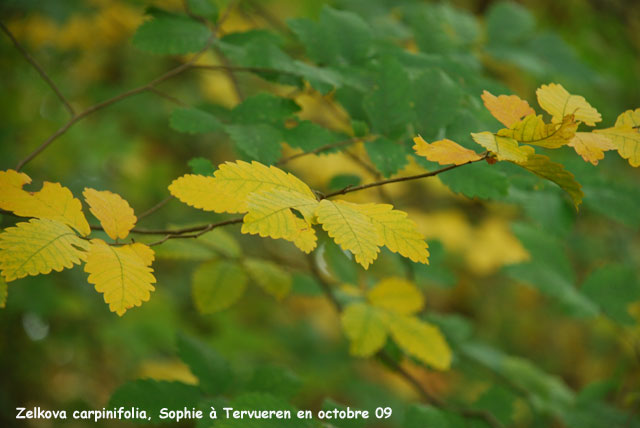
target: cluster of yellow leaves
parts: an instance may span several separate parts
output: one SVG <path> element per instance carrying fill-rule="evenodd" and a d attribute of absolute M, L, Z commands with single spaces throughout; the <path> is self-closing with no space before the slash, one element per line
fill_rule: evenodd
<path fill-rule="evenodd" d="M 354 254 L 356 261 L 366 269 L 376 258 L 381 246 L 386 245 L 388 249 L 416 262 L 428 263 L 427 244 L 404 212 L 393 209 L 392 205 L 376 204 L 357 204 L 341 200 L 333 201 L 326 199 L 319 200 L 310 188 L 296 177 L 273 166 L 268 167 L 257 162 L 250 163 L 240 161 L 223 163 L 212 177 L 189 174 L 175 180 L 169 187 L 170 193 L 188 205 L 208 211 L 234 213 L 245 213 L 242 229 L 243 233 L 288 240 L 308 254 L 317 246 L 316 232 L 312 226 L 319 224 L 344 249 Z"/>
<path fill-rule="evenodd" d="M 626 111 L 618 117 L 614 127 L 586 132 L 576 132 L 581 123 L 592 126 L 601 121 L 601 115 L 583 97 L 571 94 L 558 83 L 540 86 L 536 92 L 539 105 L 551 116 L 551 123 L 547 123 L 525 101 L 514 95 L 501 95 L 497 97 L 486 91 L 481 95 L 485 106 L 493 116 L 507 127 L 495 133 L 488 132 L 472 133 L 472 139 L 488 151 L 487 161 L 510 161 L 545 179 L 555 182 L 570 195 L 575 206 L 579 206 L 584 195 L 575 177 L 560 164 L 551 161 L 547 156 L 536 154 L 533 146 L 554 149 L 567 145 L 573 148 L 587 162 L 597 165 L 598 161 L 604 158 L 604 151 L 616 149 L 634 167 L 640 166 L 640 109 Z M 482 156 L 448 139 L 428 143 L 418 136 L 414 140 L 416 153 L 434 162 L 457 165 L 482 160 Z"/>
<path fill-rule="evenodd" d="M 445 339 L 439 329 L 414 315 L 424 308 L 424 297 L 416 285 L 402 278 L 386 278 L 365 293 L 365 301 L 348 304 L 341 317 L 343 330 L 350 341 L 350 350 L 353 355 L 365 357 L 373 355 L 385 345 L 388 335 L 408 354 L 438 370 L 447 370 L 450 366 L 452 353 Z"/>
<path fill-rule="evenodd" d="M 104 294 L 104 299 L 111 310 L 121 316 L 128 309 L 148 300 L 155 280 L 150 267 L 154 258 L 154 251 L 144 244 L 138 243 L 116 246 L 109 245 L 101 239 L 88 239 L 91 230 L 82 210 L 82 203 L 74 197 L 70 190 L 57 183 L 45 182 L 39 192 L 29 192 L 22 188 L 32 180 L 26 174 L 8 170 L 0 172 L 0 208 L 20 217 L 30 217 L 29 222 L 21 222 L 0 232 L 0 270 L 4 280 L 8 282 L 31 275 L 45 274 L 85 262 L 85 271 L 89 274 L 88 281 L 94 285 L 97 291 Z M 107 235 L 113 239 L 126 238 L 137 220 L 129 204 L 117 194 L 86 188 L 83 193 L 92 213 L 100 222 Z"/>

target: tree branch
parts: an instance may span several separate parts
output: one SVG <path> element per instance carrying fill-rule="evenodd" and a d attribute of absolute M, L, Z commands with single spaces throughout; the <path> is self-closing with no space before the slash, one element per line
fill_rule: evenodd
<path fill-rule="evenodd" d="M 75 112 L 72 106 L 49 76 L 39 64 L 17 40 L 7 27 L 0 21 L 0 27 L 5 34 L 11 39 L 16 48 L 33 67 L 38 72 L 42 78 L 50 87 L 55 93 L 68 111 L 73 116 L 75 116 Z"/>
<path fill-rule="evenodd" d="M 338 142 L 327 144 L 310 151 L 301 153 L 298 153 L 282 159 L 277 162 L 276 165 L 282 165 L 287 163 L 292 160 L 305 156 L 313 154 L 317 154 L 331 149 L 350 145 L 362 139 L 355 137 L 347 140 L 343 140 Z"/>
<path fill-rule="evenodd" d="M 173 199 L 173 195 L 169 195 L 161 201 L 141 214 L 137 216 L 138 221 L 141 219 L 146 217 L 152 214 L 161 208 Z"/>
<path fill-rule="evenodd" d="M 467 165 L 487 159 L 488 151 L 480 159 L 457 165 L 452 165 L 433 171 L 421 174 L 410 176 L 394 178 L 356 186 L 348 186 L 340 190 L 325 195 L 321 198 L 324 199 L 353 192 L 375 187 L 382 186 L 387 184 L 407 181 L 430 177 Z"/>

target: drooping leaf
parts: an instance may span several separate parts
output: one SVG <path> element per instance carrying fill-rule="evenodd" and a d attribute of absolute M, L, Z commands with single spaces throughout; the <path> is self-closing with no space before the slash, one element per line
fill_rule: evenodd
<path fill-rule="evenodd" d="M 117 246 L 110 246 L 100 239 L 92 239 L 90 245 L 84 270 L 89 274 L 88 282 L 95 285 L 96 291 L 103 293 L 105 302 L 109 305 L 109 309 L 121 316 L 129 309 L 135 306 L 139 306 L 150 298 L 150 292 L 155 290 L 154 284 L 156 280 L 152 273 L 153 269 L 148 266 L 147 261 L 140 257 L 137 251 L 131 248 L 131 245 Z"/>
<path fill-rule="evenodd" d="M 600 113 L 587 102 L 584 97 L 570 94 L 563 86 L 559 84 L 552 83 L 548 85 L 543 85 L 536 90 L 537 99 L 540 106 L 551 115 L 554 122 L 561 123 L 566 115 L 574 115 L 576 120 L 583 122 L 590 126 L 595 126 L 595 123 L 602 120 Z"/>
<path fill-rule="evenodd" d="M 31 217 L 54 220 L 71 226 L 84 236 L 90 234 L 90 229 L 82 210 L 82 206 L 79 200 L 75 198 L 69 189 L 57 183 L 44 182 L 42 189 L 37 192 L 27 192 L 21 188 L 32 181 L 25 173 L 19 173 L 13 170 L 6 171 L 0 171 L 0 192 L 3 196 L 0 200 L 0 208 L 12 212 L 17 216 L 26 217 Z"/>
<path fill-rule="evenodd" d="M 445 370 L 449 369 L 452 357 L 452 353 L 444 337 L 438 328 L 417 318 L 401 315 L 393 315 L 390 321 L 390 331 L 394 340 L 405 352 L 423 362 L 439 370 Z"/>
<path fill-rule="evenodd" d="M 366 269 L 377 257 L 381 238 L 369 216 L 362 213 L 359 205 L 344 201 L 331 201 L 323 198 L 316 210 L 318 221 L 338 245 L 354 254 L 356 261 Z"/>
<path fill-rule="evenodd" d="M 197 134 L 213 132 L 222 130 L 223 126 L 219 120 L 214 115 L 202 110 L 190 107 L 191 108 L 177 108 L 171 113 L 170 122 L 170 127 L 177 131 L 190 134 Z"/>
<path fill-rule="evenodd" d="M 248 198 L 248 211 L 243 220 L 242 233 L 257 234 L 263 237 L 270 237 L 274 239 L 285 239 L 295 243 L 302 239 L 301 249 L 306 252 L 315 247 L 315 233 L 310 225 L 315 209 L 318 204 L 317 200 L 301 193 L 279 189 L 275 189 L 270 191 L 251 194 Z M 293 214 L 292 208 L 303 214 L 306 221 L 300 219 Z"/>
<path fill-rule="evenodd" d="M 491 113 L 494 117 L 506 126 L 510 128 L 523 118 L 530 115 L 535 114 L 535 112 L 529 105 L 527 101 L 522 99 L 515 95 L 501 95 L 497 97 L 485 90 L 481 96 L 485 106 Z"/>
<path fill-rule="evenodd" d="M 292 278 L 290 273 L 284 270 L 276 264 L 268 261 L 257 259 L 246 259 L 244 262 L 245 269 L 252 279 L 268 293 L 280 300 L 287 296 L 291 290 L 292 282 Z"/>
<path fill-rule="evenodd" d="M 480 160 L 482 157 L 474 151 L 467 149 L 448 139 L 439 140 L 429 144 L 420 136 L 414 138 L 414 144 L 413 148 L 418 155 L 423 156 L 430 161 L 438 163 L 442 165 L 446 165 L 450 164 L 459 165 Z"/>
<path fill-rule="evenodd" d="M 28 222 L 19 223 L 14 227 L 6 228 L 0 235 L 0 269 L 6 283 L 30 275 L 47 274 L 53 270 L 59 272 L 66 268 L 70 268 L 86 259 L 86 254 L 83 250 L 87 250 L 89 246 L 86 240 L 80 239 L 74 231 L 65 224 L 49 219 L 32 219 Z"/>
<path fill-rule="evenodd" d="M 397 277 L 390 277 L 382 280 L 374 287 L 367 292 L 367 298 L 372 305 L 383 309 L 405 315 L 410 315 L 422 309 L 424 305 L 424 297 L 421 291 L 411 282 L 405 279 Z"/>
<path fill-rule="evenodd" d="M 171 194 L 188 205 L 207 211 L 235 213 L 247 212 L 248 208 L 247 197 L 252 193 L 259 191 L 264 192 L 275 189 L 281 189 L 300 193 L 315 199 L 314 194 L 307 185 L 294 176 L 273 166 L 268 167 L 258 162 L 249 163 L 242 161 L 228 162 L 219 166 L 213 177 L 209 177 L 187 174 L 173 181 L 169 187 Z"/>
<path fill-rule="evenodd" d="M 489 151 L 495 154 L 498 160 L 504 161 L 525 162 L 531 152 L 518 144 L 518 142 L 512 138 L 504 137 L 496 135 L 490 132 L 482 132 L 480 133 L 472 133 L 471 135 L 474 141 Z"/>
<path fill-rule="evenodd" d="M 361 204 L 354 206 L 354 209 L 367 216 L 375 227 L 378 237 L 378 245 L 384 245 L 391 251 L 399 254 L 410 259 L 414 262 L 428 264 L 428 256 L 429 258 L 428 246 L 423 237 L 417 229 L 416 225 L 412 220 L 408 218 L 406 213 L 402 211 L 393 209 L 393 206 L 388 204 Z"/>
<path fill-rule="evenodd" d="M 385 311 L 363 303 L 355 303 L 346 307 L 341 316 L 342 327 L 346 335 L 350 341 L 350 353 L 356 356 L 367 357 L 372 355 L 382 348 L 387 340 L 388 328 L 387 315 Z"/>
<path fill-rule="evenodd" d="M 194 272 L 192 280 L 192 296 L 196 307 L 201 314 L 209 314 L 220 311 L 229 307 L 235 303 L 244 293 L 248 282 L 248 277 L 240 265 L 234 262 L 222 260 L 215 260 L 201 265 Z"/>
<path fill-rule="evenodd" d="M 628 110 L 618 116 L 614 127 L 593 131 L 610 138 L 611 141 L 623 158 L 628 160 L 632 167 L 640 167 L 640 108 L 634 110 Z"/>
<path fill-rule="evenodd" d="M 514 139 L 520 143 L 525 144 L 530 144 L 548 148 L 558 148 L 569 143 L 575 135 L 578 124 L 574 119 L 573 115 L 566 115 L 560 123 L 545 124 L 541 115 L 532 114 L 526 117 L 522 120 L 516 123 L 510 129 L 502 129 L 498 131 L 497 135 Z"/>
<path fill-rule="evenodd" d="M 135 225 L 137 218 L 127 201 L 123 199 L 120 195 L 107 191 L 100 191 L 90 188 L 85 188 L 83 194 L 92 214 L 99 220 L 106 234 L 113 239 L 123 239 L 127 237 L 130 231 Z"/>
<path fill-rule="evenodd" d="M 604 151 L 612 150 L 616 149 L 616 147 L 608 136 L 591 132 L 576 132 L 574 137 L 568 145 L 574 149 L 585 161 L 597 165 L 599 160 L 604 159 Z"/>
<path fill-rule="evenodd" d="M 581 203 L 584 195 L 581 189 L 581 185 L 576 181 L 574 175 L 565 169 L 563 165 L 558 163 L 552 162 L 549 157 L 543 155 L 533 154 L 525 161 L 516 163 L 520 166 L 543 178 L 551 181 L 555 183 L 570 195 L 576 210 Z"/>
<path fill-rule="evenodd" d="M 152 19 L 145 22 L 138 28 L 133 38 L 133 42 L 134 46 L 141 50 L 156 54 L 183 54 L 198 51 L 205 47 L 207 40 L 211 37 L 211 33 L 205 25 L 192 19 L 185 17 L 162 12 L 158 12 Z"/>

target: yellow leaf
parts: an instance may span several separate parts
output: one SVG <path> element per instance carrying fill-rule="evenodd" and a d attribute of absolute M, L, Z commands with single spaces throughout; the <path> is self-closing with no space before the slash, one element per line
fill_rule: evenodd
<path fill-rule="evenodd" d="M 503 161 L 524 162 L 528 157 L 531 152 L 524 147 L 528 146 L 520 146 L 517 141 L 512 138 L 504 137 L 496 135 L 490 132 L 483 132 L 479 133 L 470 133 L 475 142 L 479 144 L 489 151 L 495 154 L 498 160 Z"/>
<path fill-rule="evenodd" d="M 192 282 L 192 296 L 196 307 L 200 313 L 205 314 L 213 313 L 227 308 L 234 304 L 244 293 L 249 279 L 241 266 L 235 262 L 215 260 L 201 265 L 194 271 Z"/>
<path fill-rule="evenodd" d="M 111 238 L 115 240 L 119 238 L 123 239 L 127 237 L 130 231 L 134 226 L 137 220 L 133 210 L 128 203 L 120 195 L 107 191 L 100 191 L 90 188 L 85 188 L 83 194 L 92 214 L 98 219 L 106 234 Z"/>
<path fill-rule="evenodd" d="M 293 237 L 292 241 L 299 249 L 307 254 L 314 250 L 317 244 L 317 237 L 315 231 L 312 226 L 308 224 L 304 219 L 296 218 L 297 233 Z"/>
<path fill-rule="evenodd" d="M 375 226 L 378 236 L 378 245 L 386 245 L 389 250 L 408 258 L 415 262 L 427 264 L 429 255 L 428 246 L 423 237 L 418 231 L 416 225 L 412 220 L 408 218 L 405 212 L 398 210 L 394 210 L 392 205 L 386 204 L 362 204 L 353 206 L 354 208 L 368 217 Z"/>
<path fill-rule="evenodd" d="M 74 264 L 78 264 L 86 258 L 86 254 L 82 251 L 88 248 L 88 242 L 78 237 L 76 233 L 65 224 L 54 220 L 46 219 L 32 219 L 28 222 L 18 223 L 16 227 L 9 227 L 0 234 L 0 269 L 4 278 L 8 282 L 30 275 L 47 274 L 54 270 L 59 272 L 64 268 L 71 268 Z"/>
<path fill-rule="evenodd" d="M 5 280 L 1 277 L 0 278 L 0 308 L 5 308 L 6 306 L 6 302 L 8 295 L 8 286 Z"/>
<path fill-rule="evenodd" d="M 527 161 L 518 163 L 522 167 L 545 179 L 549 180 L 555 183 L 568 193 L 571 197 L 575 207 L 578 209 L 584 195 L 581 189 L 581 185 L 576 181 L 574 175 L 565 169 L 563 165 L 558 163 L 552 162 L 549 157 L 542 155 L 532 154 Z"/>
<path fill-rule="evenodd" d="M 452 355 L 451 350 L 442 334 L 438 328 L 414 317 L 410 317 L 401 315 L 395 315 L 391 317 L 390 327 L 391 333 L 394 340 L 405 352 L 423 362 L 439 370 L 447 370 L 450 366 Z"/>
<path fill-rule="evenodd" d="M 574 148 L 575 151 L 587 162 L 597 165 L 599 160 L 604 159 L 604 151 L 616 149 L 616 147 L 608 136 L 590 132 L 577 132 L 568 145 Z"/>
<path fill-rule="evenodd" d="M 254 192 L 265 192 L 276 189 L 286 190 L 303 194 L 311 198 L 316 198 L 310 188 L 296 177 L 273 166 L 268 167 L 255 161 L 250 164 L 242 161 L 223 163 L 212 177 L 188 174 L 173 181 L 169 187 L 170 193 L 186 204 L 207 211 L 235 213 L 242 213 L 248 211 L 248 204 L 247 197 Z"/>
<path fill-rule="evenodd" d="M 367 215 L 363 214 L 359 205 L 344 201 L 332 201 L 324 199 L 319 204 L 316 210 L 317 220 L 338 245 L 354 254 L 356 261 L 366 269 L 377 257 L 381 240 L 375 226 Z"/>
<path fill-rule="evenodd" d="M 447 139 L 436 141 L 430 144 L 425 141 L 421 136 L 413 138 L 415 144 L 413 147 L 417 154 L 424 157 L 433 162 L 437 162 L 442 165 L 452 164 L 456 165 L 460 165 L 482 159 L 480 155 L 473 151 L 463 147 L 451 140 Z"/>
<path fill-rule="evenodd" d="M 424 297 L 421 291 L 417 288 L 415 284 L 402 278 L 390 277 L 382 280 L 367 293 L 367 298 L 372 305 L 383 309 L 405 315 L 410 315 L 422 309 L 424 305 Z"/>
<path fill-rule="evenodd" d="M 574 119 L 573 115 L 566 115 L 561 123 L 545 124 L 541 115 L 537 115 L 533 114 L 516 123 L 512 128 L 499 130 L 497 135 L 504 137 L 512 138 L 520 143 L 527 144 L 531 144 L 547 148 L 558 148 L 568 144 L 575 134 L 578 124 Z"/>
<path fill-rule="evenodd" d="M 279 300 L 283 299 L 290 291 L 292 284 L 292 279 L 291 275 L 276 264 L 267 261 L 256 259 L 245 259 L 244 264 L 247 271 L 253 280 L 267 292 Z"/>
<path fill-rule="evenodd" d="M 75 198 L 69 189 L 57 183 L 44 182 L 42 189 L 37 192 L 28 192 L 22 189 L 23 185 L 30 183 L 31 179 L 25 174 L 12 170 L 0 171 L 0 192 L 3 196 L 0 200 L 0 208 L 12 212 L 16 215 L 23 217 L 31 217 L 55 220 L 71 226 L 84 236 L 90 234 L 90 229 L 82 210 L 82 206 L 79 200 Z"/>
<path fill-rule="evenodd" d="M 602 121 L 600 113 L 587 102 L 584 97 L 570 94 L 562 85 L 552 83 L 548 85 L 543 85 L 537 89 L 536 93 L 539 105 L 552 116 L 553 122 L 561 122 L 566 115 L 574 115 L 576 120 L 583 122 L 590 126 L 595 126 L 595 123 Z"/>
<path fill-rule="evenodd" d="M 134 252 L 142 259 L 146 266 L 151 266 L 155 258 L 155 253 L 153 249 L 147 245 L 142 243 L 134 243 L 127 246 Z"/>
<path fill-rule="evenodd" d="M 104 294 L 104 301 L 109 305 L 109 309 L 121 316 L 129 309 L 135 306 L 139 306 L 150 298 L 150 292 L 156 290 L 152 284 L 157 281 L 152 274 L 153 270 L 148 266 L 145 260 L 138 255 L 140 248 L 132 249 L 131 245 L 117 246 L 110 246 L 100 239 L 93 239 L 89 248 L 87 259 L 84 270 L 89 273 L 88 282 L 95 285 L 96 291 Z"/>
<path fill-rule="evenodd" d="M 308 252 L 315 248 L 315 233 L 311 226 L 313 214 L 318 204 L 317 200 L 305 194 L 279 189 L 263 192 L 257 192 L 248 196 L 248 211 L 243 220 L 242 233 L 257 234 L 263 237 L 270 237 L 276 239 L 285 239 L 295 243 L 299 241 L 302 250 Z M 291 209 L 297 210 L 304 216 L 306 221 L 295 216 Z"/>
<path fill-rule="evenodd" d="M 536 113 L 529 105 L 527 101 L 522 99 L 515 95 L 501 95 L 497 97 L 485 90 L 481 96 L 485 106 L 493 116 L 506 126 L 510 128 L 524 117 Z"/>
<path fill-rule="evenodd" d="M 593 131 L 609 137 L 611 141 L 623 158 L 628 160 L 631 166 L 636 167 L 640 166 L 640 108 L 626 111 L 618 116 L 614 127 Z"/>
<path fill-rule="evenodd" d="M 367 357 L 372 355 L 382 348 L 387 340 L 388 328 L 388 316 L 385 311 L 363 303 L 355 303 L 347 306 L 341 316 L 341 321 L 343 330 L 350 341 L 350 353 L 356 356 Z"/>

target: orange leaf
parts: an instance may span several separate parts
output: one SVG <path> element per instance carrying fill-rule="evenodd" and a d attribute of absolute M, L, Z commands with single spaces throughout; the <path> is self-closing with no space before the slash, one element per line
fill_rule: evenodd
<path fill-rule="evenodd" d="M 417 154 L 424 157 L 433 162 L 437 162 L 442 165 L 452 164 L 457 165 L 461 165 L 466 163 L 480 160 L 483 157 L 472 150 L 463 147 L 451 140 L 447 139 L 436 141 L 430 144 L 420 136 L 414 138 L 415 145 L 413 147 Z"/>
<path fill-rule="evenodd" d="M 536 113 L 529 105 L 528 102 L 515 95 L 501 95 L 497 97 L 485 90 L 481 96 L 484 102 L 485 107 L 490 111 L 493 116 L 506 126 L 510 128 L 524 117 Z"/>

